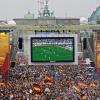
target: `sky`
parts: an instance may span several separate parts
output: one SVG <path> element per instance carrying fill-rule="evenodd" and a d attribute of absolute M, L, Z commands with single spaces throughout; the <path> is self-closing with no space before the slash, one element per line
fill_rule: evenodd
<path fill-rule="evenodd" d="M 63 18 L 68 17 L 68 18 L 70 17 L 75 18 L 73 17 L 77 18 L 84 17 L 88 18 L 96 8 L 99 3 L 100 0 L 49 0 L 49 8 L 50 10 L 55 12 L 55 17 Z M 36 15 L 34 16 L 37 17 L 38 7 L 38 0 L 0 0 L 0 20 L 11 20 L 15 18 L 23 18 L 24 16 L 27 12 L 29 10 Z"/>

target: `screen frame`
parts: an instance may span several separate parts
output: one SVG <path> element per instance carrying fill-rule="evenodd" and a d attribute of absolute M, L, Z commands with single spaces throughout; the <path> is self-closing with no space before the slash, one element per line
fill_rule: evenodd
<path fill-rule="evenodd" d="M 31 37 L 30 39 L 31 43 L 30 41 L 31 49 L 30 48 L 31 52 L 31 63 L 64 63 L 67 62 L 65 63 L 71 62 L 75 62 L 75 42 L 74 44 L 75 40 L 75 37 Z M 53 61 L 33 61 L 32 58 L 32 40 L 35 39 L 73 39 L 73 59 L 71 60 L 67 60 Z"/>

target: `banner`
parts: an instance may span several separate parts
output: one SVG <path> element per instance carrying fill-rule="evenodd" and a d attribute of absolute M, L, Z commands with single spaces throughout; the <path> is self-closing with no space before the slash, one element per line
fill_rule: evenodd
<path fill-rule="evenodd" d="M 0 32 L 0 67 L 1 71 L 5 73 L 6 71 L 7 73 L 9 69 L 10 55 L 9 57 L 10 52 L 9 47 L 9 34 L 4 32 Z"/>
<path fill-rule="evenodd" d="M 97 32 L 96 35 L 96 65 L 97 73 L 100 73 L 100 32 Z"/>
<path fill-rule="evenodd" d="M 2 73 L 7 74 L 8 74 L 9 71 L 9 67 L 10 63 L 9 65 L 10 59 L 10 57 L 8 53 L 7 52 L 5 60 L 2 67 Z"/>

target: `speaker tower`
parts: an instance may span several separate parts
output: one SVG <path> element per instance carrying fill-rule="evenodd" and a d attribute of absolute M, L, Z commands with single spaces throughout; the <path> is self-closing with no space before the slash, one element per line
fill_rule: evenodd
<path fill-rule="evenodd" d="M 84 38 L 83 41 L 83 48 L 84 50 L 87 49 L 87 38 Z"/>
<path fill-rule="evenodd" d="M 23 44 L 23 40 L 24 39 L 20 38 L 18 40 L 18 48 L 21 49 L 22 49 Z"/>

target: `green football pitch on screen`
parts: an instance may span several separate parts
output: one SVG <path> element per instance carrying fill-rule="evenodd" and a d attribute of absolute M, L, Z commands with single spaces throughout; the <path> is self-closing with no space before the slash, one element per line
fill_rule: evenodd
<path fill-rule="evenodd" d="M 46 45 L 36 45 L 38 46 L 32 45 L 31 50 L 31 61 L 34 62 L 64 62 L 62 61 L 66 62 L 65 61 L 69 62 L 73 62 L 73 58 L 74 52 L 73 54 L 73 49 L 66 48 L 62 46 L 56 45 L 57 44 L 53 45 L 48 45 L 50 44 Z"/>

